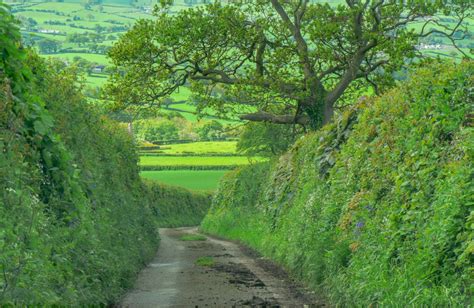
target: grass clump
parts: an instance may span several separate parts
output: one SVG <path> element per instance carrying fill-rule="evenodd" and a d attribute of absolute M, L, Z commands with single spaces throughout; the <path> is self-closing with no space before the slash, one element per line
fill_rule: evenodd
<path fill-rule="evenodd" d="M 215 263 L 214 259 L 213 258 L 208 256 L 203 256 L 205 257 L 199 257 L 195 262 L 196 265 L 206 267 L 210 267 L 214 265 Z"/>
<path fill-rule="evenodd" d="M 194 234 L 187 234 L 189 235 L 184 235 L 180 237 L 180 240 L 183 241 L 206 241 L 207 239 L 208 238 L 202 235 Z"/>

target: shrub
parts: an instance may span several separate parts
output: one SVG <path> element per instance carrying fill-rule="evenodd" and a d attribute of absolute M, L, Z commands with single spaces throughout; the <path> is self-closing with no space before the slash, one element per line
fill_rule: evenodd
<path fill-rule="evenodd" d="M 145 140 L 149 142 L 154 143 L 171 140 L 175 140 L 179 138 L 179 132 L 178 128 L 174 122 L 170 120 L 166 119 L 148 119 L 146 120 L 140 120 L 136 122 L 135 128 L 137 135 L 140 140 Z"/>

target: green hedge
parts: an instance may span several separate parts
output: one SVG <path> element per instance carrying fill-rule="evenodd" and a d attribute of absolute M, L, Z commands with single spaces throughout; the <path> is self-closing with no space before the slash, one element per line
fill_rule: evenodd
<path fill-rule="evenodd" d="M 443 307 L 472 305 L 473 292 L 474 202 L 474 132 L 468 121 L 473 105 L 473 63 L 466 61 L 459 65 L 436 63 L 412 73 L 411 79 L 380 98 L 365 102 L 323 130 L 307 136 L 295 144 L 293 148 L 276 162 L 243 167 L 226 176 L 214 198 L 212 208 L 202 224 L 204 231 L 244 241 L 285 266 L 295 275 L 326 296 L 331 304 L 345 306 L 367 306 L 398 307 L 412 306 Z"/>
<path fill-rule="evenodd" d="M 205 156 L 207 157 L 211 156 L 222 157 L 237 157 L 242 156 L 242 154 L 236 153 L 211 153 L 213 152 L 207 153 L 201 153 L 187 152 L 172 154 L 173 153 L 153 152 L 145 152 L 141 151 L 139 156 L 156 156 L 177 157 L 190 157 L 188 156 L 197 157 Z"/>
<path fill-rule="evenodd" d="M 146 185 L 146 195 L 149 200 L 153 214 L 157 217 L 157 222 L 160 227 L 173 227 L 194 226 L 198 226 L 209 209 L 211 202 L 211 195 L 206 193 L 192 192 L 183 188 L 164 185 L 151 181 L 145 181 Z"/>
<path fill-rule="evenodd" d="M 138 272 L 154 255 L 159 242 L 157 228 L 162 222 L 170 220 L 175 205 L 180 216 L 191 215 L 189 221 L 196 221 L 206 205 L 195 202 L 194 195 L 168 188 L 144 184 L 139 177 L 138 156 L 130 135 L 117 124 L 95 112 L 81 94 L 76 75 L 59 62 L 47 64 L 37 57 L 20 48 L 19 31 L 7 10 L 0 3 L 0 109 L 0 305 L 104 305 L 113 304 L 130 285 Z M 200 203 L 204 197 L 195 197 Z M 174 201 L 183 200 L 185 204 Z"/>
<path fill-rule="evenodd" d="M 192 170 L 196 171 L 203 170 L 230 170 L 234 169 L 238 167 L 238 165 L 200 165 L 202 166 L 196 165 L 165 165 L 161 166 L 157 165 L 153 166 L 145 165 L 146 166 L 141 166 L 141 171 L 154 171 L 175 170 Z"/>

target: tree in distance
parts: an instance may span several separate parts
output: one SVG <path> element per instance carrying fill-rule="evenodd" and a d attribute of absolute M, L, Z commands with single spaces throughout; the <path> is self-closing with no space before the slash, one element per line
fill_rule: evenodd
<path fill-rule="evenodd" d="M 121 109 L 130 106 L 148 107 L 158 105 L 180 87 L 189 86 L 200 104 L 222 111 L 238 114 L 242 120 L 269 122 L 279 124 L 300 124 L 311 129 L 317 129 L 331 120 L 336 109 L 351 103 L 370 89 L 378 93 L 393 84 L 393 73 L 423 54 L 416 49 L 419 39 L 434 34 L 445 37 L 455 46 L 467 33 L 466 20 L 474 7 L 470 0 L 438 1 L 419 0 L 407 1 L 383 0 L 348 0 L 336 6 L 304 0 L 285 1 L 281 0 L 229 1 L 225 5 L 219 1 L 209 5 L 183 10 L 175 14 L 169 14 L 170 1 L 165 0 L 155 10 L 156 20 L 140 20 L 109 52 L 117 71 L 107 87 Z M 457 19 L 455 23 L 443 23 L 443 15 Z M 410 27 L 416 23 L 422 27 Z M 459 49 L 466 57 L 470 56 Z"/>

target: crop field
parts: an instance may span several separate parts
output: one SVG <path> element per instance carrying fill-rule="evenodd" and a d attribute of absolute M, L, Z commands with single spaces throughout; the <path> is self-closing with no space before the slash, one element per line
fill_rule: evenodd
<path fill-rule="evenodd" d="M 81 58 L 88 61 L 93 65 L 111 65 L 106 55 L 106 50 L 124 33 L 129 29 L 138 18 L 151 18 L 151 12 L 149 8 L 145 11 L 144 7 L 150 7 L 151 2 L 138 0 L 133 2 L 120 0 L 102 1 L 100 5 L 86 5 L 85 1 L 65 0 L 65 2 L 41 1 L 27 1 L 23 3 L 9 3 L 12 7 L 14 14 L 21 22 L 22 34 L 30 40 L 27 44 L 35 46 L 42 55 L 62 59 L 71 63 L 74 58 Z M 86 78 L 86 85 L 95 88 L 103 86 L 107 76 L 89 75 Z M 88 33 L 100 36 L 100 40 L 88 41 L 71 41 L 71 35 L 84 35 Z M 56 46 L 51 50 L 42 49 L 41 41 L 52 42 Z"/>
<path fill-rule="evenodd" d="M 148 179 L 170 185 L 183 187 L 191 190 L 212 191 L 216 189 L 220 180 L 227 170 L 201 170 L 197 171 L 189 170 L 171 170 L 167 171 L 142 171 L 141 176 Z"/>

